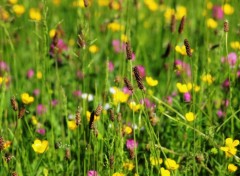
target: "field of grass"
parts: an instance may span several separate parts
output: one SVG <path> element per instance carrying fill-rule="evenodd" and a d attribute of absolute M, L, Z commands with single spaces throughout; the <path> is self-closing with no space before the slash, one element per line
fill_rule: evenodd
<path fill-rule="evenodd" d="M 2 0 L 0 6 L 0 175 L 25 176 L 68 176 L 156 176 L 175 176 L 240 175 L 239 141 L 240 137 L 240 63 L 239 59 L 240 49 L 240 1 L 236 0 L 92 0 Z"/>

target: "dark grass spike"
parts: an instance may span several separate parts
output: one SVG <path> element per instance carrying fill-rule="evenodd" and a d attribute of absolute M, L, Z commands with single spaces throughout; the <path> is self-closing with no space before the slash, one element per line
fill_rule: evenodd
<path fill-rule="evenodd" d="M 13 157 L 10 153 L 5 153 L 4 158 L 5 156 L 5 160 L 8 164 L 10 162 Z"/>
<path fill-rule="evenodd" d="M 69 148 L 68 147 L 65 151 L 65 160 L 69 161 L 71 158 L 71 153 Z"/>
<path fill-rule="evenodd" d="M 0 150 L 1 152 L 4 148 L 4 140 L 2 136 L 0 136 Z"/>
<path fill-rule="evenodd" d="M 109 158 L 109 162 L 111 170 L 114 166 L 114 156 L 112 154 Z"/>
<path fill-rule="evenodd" d="M 98 105 L 95 111 L 95 115 L 97 116 L 101 116 L 100 115 L 103 109 L 102 105 Z"/>
<path fill-rule="evenodd" d="M 15 100 L 15 96 L 14 95 L 11 99 L 11 105 L 14 111 L 17 111 L 18 109 L 18 103 L 16 99 Z"/>
<path fill-rule="evenodd" d="M 145 88 L 142 82 L 142 78 L 141 77 L 138 69 L 136 65 L 133 69 L 134 75 L 138 85 L 138 88 L 141 90 L 145 90 Z"/>
<path fill-rule="evenodd" d="M 109 112 L 110 120 L 113 121 L 115 120 L 115 116 L 114 111 L 113 109 L 109 109 L 108 112 Z"/>
<path fill-rule="evenodd" d="M 93 129 L 94 127 L 94 121 L 95 111 L 92 111 L 90 117 L 89 125 L 89 129 Z"/>
<path fill-rule="evenodd" d="M 18 112 L 18 119 L 22 119 L 24 116 L 26 112 L 26 110 L 25 106 L 24 106 L 20 107 L 20 108 Z"/>
<path fill-rule="evenodd" d="M 124 80 L 125 85 L 128 89 L 129 90 L 132 92 L 133 92 L 133 87 L 129 80 L 125 77 Z"/>
<path fill-rule="evenodd" d="M 80 125 L 81 121 L 80 108 L 81 107 L 78 107 L 75 118 L 75 122 L 77 126 Z"/>
<path fill-rule="evenodd" d="M 185 16 L 183 16 L 180 23 L 178 30 L 178 33 L 181 34 L 183 32 L 185 24 L 185 18 L 186 20 Z"/>
<path fill-rule="evenodd" d="M 173 34 L 175 32 L 176 24 L 176 19 L 174 14 L 172 14 L 171 18 L 170 29 Z"/>
<path fill-rule="evenodd" d="M 229 31 L 229 23 L 226 19 L 224 22 L 224 32 L 228 33 L 227 32 Z"/>
<path fill-rule="evenodd" d="M 192 56 L 191 49 L 190 45 L 187 39 L 184 39 L 184 43 L 186 50 L 187 55 L 190 57 Z"/>
<path fill-rule="evenodd" d="M 11 173 L 11 176 L 18 176 L 17 171 L 16 173 L 15 171 Z"/>
<path fill-rule="evenodd" d="M 84 6 L 87 7 L 89 6 L 89 4 L 88 0 L 83 0 L 84 2 Z"/>
<path fill-rule="evenodd" d="M 164 54 L 163 53 L 162 58 L 166 58 L 170 55 L 172 48 L 171 43 L 168 43 L 167 47 Z"/>
<path fill-rule="evenodd" d="M 128 60 L 131 60 L 132 58 L 132 52 L 131 47 L 129 42 L 126 42 L 126 56 Z"/>

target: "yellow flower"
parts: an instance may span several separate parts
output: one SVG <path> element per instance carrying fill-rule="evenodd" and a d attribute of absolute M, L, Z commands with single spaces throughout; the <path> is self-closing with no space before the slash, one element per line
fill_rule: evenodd
<path fill-rule="evenodd" d="M 168 7 L 165 12 L 164 15 L 166 22 L 170 22 L 171 20 L 172 15 L 175 13 L 175 10 L 171 8 Z"/>
<path fill-rule="evenodd" d="M 8 11 L 7 11 L 4 9 L 0 8 L 0 20 L 7 21 L 9 19 L 9 15 Z"/>
<path fill-rule="evenodd" d="M 22 95 L 21 93 L 21 98 L 23 103 L 25 104 L 29 104 L 33 102 L 34 102 L 34 97 L 28 95 L 30 94 L 27 93 L 23 93 Z"/>
<path fill-rule="evenodd" d="M 217 28 L 218 24 L 217 21 L 216 21 L 212 18 L 208 18 L 207 21 L 207 27 L 210 28 L 214 29 Z"/>
<path fill-rule="evenodd" d="M 35 8 L 31 8 L 29 12 L 30 19 L 37 21 L 40 21 L 41 19 L 41 15 L 40 10 Z"/>
<path fill-rule="evenodd" d="M 185 84 L 177 83 L 176 85 L 179 92 L 182 93 L 186 93 L 190 91 L 191 90 L 190 87 L 189 88 L 187 84 Z"/>
<path fill-rule="evenodd" d="M 11 146 L 12 142 L 10 141 L 5 141 L 3 147 L 5 149 L 9 148 Z"/>
<path fill-rule="evenodd" d="M 207 9 L 210 10 L 211 10 L 213 6 L 212 2 L 208 1 L 210 2 L 207 2 Z"/>
<path fill-rule="evenodd" d="M 161 166 L 160 173 L 161 171 L 161 176 L 170 176 L 170 171 L 162 167 Z"/>
<path fill-rule="evenodd" d="M 126 176 L 124 174 L 119 172 L 115 172 L 112 176 Z"/>
<path fill-rule="evenodd" d="M 98 0 L 99 7 L 100 6 L 108 6 L 110 2 L 110 0 Z"/>
<path fill-rule="evenodd" d="M 137 103 L 133 101 L 132 100 L 129 104 L 130 109 L 134 111 L 134 112 L 138 111 L 141 107 L 141 104 L 135 104 Z"/>
<path fill-rule="evenodd" d="M 68 123 L 68 128 L 71 130 L 75 130 L 77 127 L 76 122 L 73 120 L 69 120 Z"/>
<path fill-rule="evenodd" d="M 3 82 L 8 83 L 9 79 L 5 77 L 0 77 L 0 86 Z"/>
<path fill-rule="evenodd" d="M 99 51 L 99 49 L 96 45 L 92 45 L 89 47 L 89 51 L 94 54 L 95 53 Z"/>
<path fill-rule="evenodd" d="M 158 8 L 158 4 L 153 0 L 144 0 L 144 2 L 149 9 L 149 10 L 153 11 L 156 11 Z"/>
<path fill-rule="evenodd" d="M 201 79 L 203 80 L 201 81 L 208 83 L 206 84 L 211 85 L 213 83 L 214 79 L 210 74 L 204 74 L 206 75 L 202 75 Z"/>
<path fill-rule="evenodd" d="M 186 16 L 187 12 L 187 11 L 186 7 L 182 6 L 177 6 L 175 16 L 177 20 L 181 20 L 183 16 Z"/>
<path fill-rule="evenodd" d="M 125 34 L 121 34 L 121 41 L 126 42 L 128 41 L 128 39 L 126 35 Z"/>
<path fill-rule="evenodd" d="M 19 16 L 21 16 L 25 11 L 25 7 L 23 5 L 19 5 L 17 4 L 12 7 L 15 14 Z"/>
<path fill-rule="evenodd" d="M 15 4 L 19 1 L 17 0 L 9 0 L 7 1 L 11 4 Z"/>
<path fill-rule="evenodd" d="M 124 164 L 123 162 L 123 167 L 129 171 L 132 171 L 134 167 L 134 164 L 131 162 L 125 162 Z"/>
<path fill-rule="evenodd" d="M 79 7 L 84 8 L 85 7 L 84 4 L 83 0 L 75 0 L 77 1 L 73 1 L 72 5 L 74 6 L 72 7 Z"/>
<path fill-rule="evenodd" d="M 113 22 L 109 23 L 107 27 L 109 27 L 107 28 L 114 32 L 119 31 L 123 31 L 124 30 L 124 26 L 116 22 Z"/>
<path fill-rule="evenodd" d="M 225 145 L 226 145 L 225 147 L 221 147 L 219 148 L 223 151 L 225 151 L 226 157 L 231 157 L 235 155 L 236 155 L 237 149 L 235 147 L 239 145 L 239 140 L 234 140 L 234 142 L 232 138 L 227 138 L 225 141 Z"/>
<path fill-rule="evenodd" d="M 51 29 L 49 32 L 50 39 L 51 38 L 53 38 L 54 37 L 56 33 L 56 29 Z"/>
<path fill-rule="evenodd" d="M 195 120 L 196 117 L 195 117 L 194 113 L 190 112 L 189 112 L 185 114 L 185 117 L 187 121 L 192 122 L 194 120 Z"/>
<path fill-rule="evenodd" d="M 38 71 L 36 75 L 37 77 L 37 79 L 42 79 L 42 72 L 40 71 Z"/>
<path fill-rule="evenodd" d="M 42 140 L 36 139 L 32 145 L 33 150 L 37 153 L 41 153 L 40 154 L 45 152 L 48 148 L 48 141 L 46 140 L 40 141 Z"/>
<path fill-rule="evenodd" d="M 150 160 L 151 165 L 155 166 L 158 165 L 162 164 L 163 161 L 162 158 L 157 158 L 152 156 L 151 155 Z"/>
<path fill-rule="evenodd" d="M 120 2 L 113 1 L 112 3 L 111 1 L 111 8 L 115 10 L 119 10 L 121 7 Z"/>
<path fill-rule="evenodd" d="M 156 86 L 158 84 L 158 80 L 155 80 L 151 77 L 146 77 L 146 81 L 149 86 Z"/>
<path fill-rule="evenodd" d="M 167 158 L 165 162 L 166 168 L 169 170 L 175 170 L 179 168 L 179 164 L 178 164 L 173 160 L 169 158 Z"/>
<path fill-rule="evenodd" d="M 87 111 L 86 113 L 86 117 L 88 122 L 90 121 L 91 112 Z M 98 121 L 100 118 L 100 116 L 98 116 L 94 115 L 94 121 Z"/>
<path fill-rule="evenodd" d="M 38 123 L 38 119 L 37 121 L 36 116 L 32 116 L 31 120 L 33 125 L 37 125 Z"/>
<path fill-rule="evenodd" d="M 229 15 L 230 15 L 234 13 L 234 8 L 229 4 L 224 4 L 223 8 L 224 14 Z"/>
<path fill-rule="evenodd" d="M 186 47 L 184 45 L 180 46 L 176 45 L 178 46 L 175 46 L 175 51 L 181 54 L 181 55 L 185 55 L 183 56 L 187 55 L 186 51 Z M 193 53 L 193 49 L 191 49 L 192 54 Z"/>
<path fill-rule="evenodd" d="M 232 173 L 233 172 L 234 172 L 239 168 L 233 164 L 228 164 L 228 171 Z"/>
<path fill-rule="evenodd" d="M 127 135 L 132 133 L 132 128 L 129 126 L 125 125 L 124 124 L 123 129 L 124 134 L 128 134 Z"/>
<path fill-rule="evenodd" d="M 61 2 L 61 0 L 52 0 L 53 4 L 55 5 L 59 5 Z"/>
<path fill-rule="evenodd" d="M 124 103 L 127 102 L 128 98 L 129 98 L 129 94 L 127 94 L 117 88 L 114 88 L 113 99 L 113 103 L 116 105 L 120 103 Z"/>
<path fill-rule="evenodd" d="M 240 51 L 240 42 L 236 41 L 235 42 L 231 42 L 230 44 L 231 48 L 235 49 L 235 50 L 239 49 Z"/>

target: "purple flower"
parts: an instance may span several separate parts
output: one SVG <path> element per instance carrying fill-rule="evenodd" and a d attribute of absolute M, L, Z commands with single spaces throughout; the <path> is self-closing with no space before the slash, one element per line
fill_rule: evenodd
<path fill-rule="evenodd" d="M 74 98 L 75 97 L 79 97 L 80 98 L 82 94 L 83 93 L 79 90 L 75 90 L 73 93 Z"/>
<path fill-rule="evenodd" d="M 46 131 L 44 128 L 40 128 L 36 130 L 36 132 L 42 135 L 45 135 Z"/>
<path fill-rule="evenodd" d="M 172 105 L 173 99 L 173 97 L 171 96 L 167 96 L 166 98 L 166 102 L 170 105 Z"/>
<path fill-rule="evenodd" d="M 222 87 L 228 89 L 229 89 L 230 85 L 230 82 L 228 77 L 227 79 L 224 79 L 226 80 L 222 83 Z"/>
<path fill-rule="evenodd" d="M 108 64 L 108 69 L 111 73 L 114 69 L 114 65 L 112 61 L 109 61 Z"/>
<path fill-rule="evenodd" d="M 38 96 L 40 94 L 40 90 L 39 89 L 35 89 L 33 92 L 34 96 Z"/>
<path fill-rule="evenodd" d="M 89 170 L 87 175 L 90 176 L 98 176 L 98 175 L 97 171 L 91 170 Z"/>
<path fill-rule="evenodd" d="M 231 66 L 229 67 L 234 67 L 237 61 L 237 54 L 233 52 L 231 53 L 229 53 L 227 58 L 223 57 L 221 58 L 221 62 L 223 63 L 227 63 Z"/>
<path fill-rule="evenodd" d="M 126 87 L 124 87 L 123 90 L 124 93 L 127 94 L 132 95 L 132 91 L 130 90 Z"/>
<path fill-rule="evenodd" d="M 58 104 L 58 100 L 54 99 L 51 101 L 52 108 L 53 107 L 54 107 Z"/>
<path fill-rule="evenodd" d="M 191 94 L 189 92 L 185 92 L 187 93 L 184 93 L 183 98 L 184 96 L 184 101 L 186 102 L 190 102 L 191 100 Z"/>
<path fill-rule="evenodd" d="M 29 69 L 27 72 L 27 78 L 30 79 L 34 76 L 34 70 L 33 69 Z"/>
<path fill-rule="evenodd" d="M 39 104 L 37 107 L 37 114 L 40 115 L 44 114 L 46 112 L 46 108 L 43 104 Z"/>
<path fill-rule="evenodd" d="M 124 52 L 125 48 L 126 48 L 126 44 L 121 42 L 118 40 L 113 40 L 112 43 L 113 48 L 116 53 L 119 53 Z"/>
<path fill-rule="evenodd" d="M 84 78 L 84 75 L 82 71 L 78 70 L 77 69 L 76 76 L 79 80 L 80 78 L 80 80 Z"/>
<path fill-rule="evenodd" d="M 145 72 L 145 68 L 141 65 L 138 65 L 137 67 L 140 75 L 143 79 L 146 75 Z"/>
<path fill-rule="evenodd" d="M 237 73 L 237 77 L 240 78 L 240 70 L 238 70 Z"/>
<path fill-rule="evenodd" d="M 144 105 L 148 108 L 154 108 L 157 106 L 155 104 L 151 102 L 148 98 L 144 98 L 146 99 L 142 99 L 140 100 L 140 104 L 143 104 Z"/>
<path fill-rule="evenodd" d="M 217 116 L 220 118 L 224 117 L 225 115 L 225 114 L 220 108 L 217 112 Z"/>
<path fill-rule="evenodd" d="M 9 70 L 9 68 L 7 64 L 5 63 L 7 62 L 1 61 L 0 62 L 0 70 L 1 76 L 4 72 L 8 72 Z"/>
<path fill-rule="evenodd" d="M 222 7 L 217 5 L 214 5 L 212 11 L 212 15 L 214 19 L 222 19 L 224 17 L 224 13 Z"/>
<path fill-rule="evenodd" d="M 189 64 L 185 63 L 185 62 L 180 60 L 176 60 L 174 63 L 175 68 L 177 68 L 177 69 L 176 73 L 178 77 L 179 76 L 183 73 L 184 73 L 188 76 L 191 77 L 191 69 Z"/>
<path fill-rule="evenodd" d="M 128 139 L 126 143 L 126 145 L 127 149 L 132 150 L 135 148 L 137 148 L 138 144 L 135 140 L 134 142 L 134 139 Z"/>

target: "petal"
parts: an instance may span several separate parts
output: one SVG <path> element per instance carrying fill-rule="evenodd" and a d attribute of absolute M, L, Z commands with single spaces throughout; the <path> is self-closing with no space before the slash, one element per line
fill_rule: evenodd
<path fill-rule="evenodd" d="M 226 146 L 231 146 L 233 142 L 233 139 L 231 138 L 227 138 L 225 141 Z"/>
<path fill-rule="evenodd" d="M 220 147 L 220 150 L 227 152 L 229 149 L 229 147 Z"/>
<path fill-rule="evenodd" d="M 235 147 L 239 145 L 239 140 L 234 140 L 233 144 L 231 144 Z"/>

